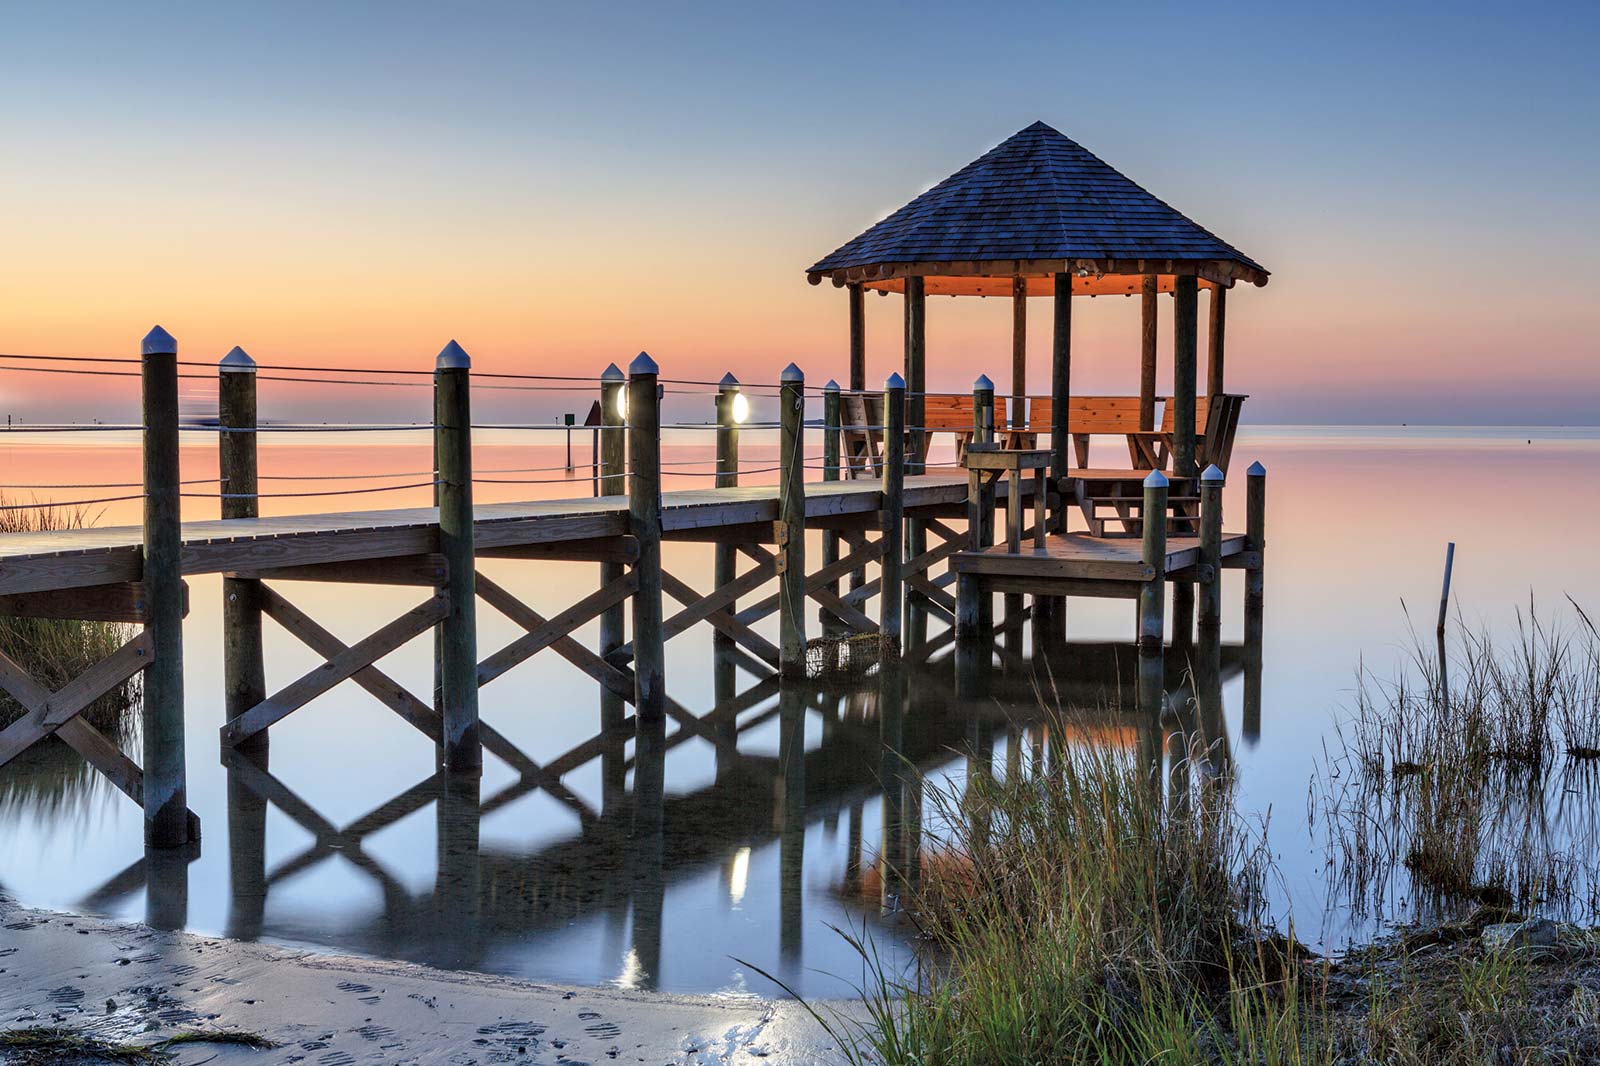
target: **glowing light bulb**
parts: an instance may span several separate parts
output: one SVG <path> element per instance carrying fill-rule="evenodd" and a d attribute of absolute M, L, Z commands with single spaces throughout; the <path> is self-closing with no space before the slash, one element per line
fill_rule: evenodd
<path fill-rule="evenodd" d="M 749 403 L 747 397 L 741 393 L 735 393 L 732 400 L 732 419 L 737 424 L 743 424 L 749 418 Z"/>

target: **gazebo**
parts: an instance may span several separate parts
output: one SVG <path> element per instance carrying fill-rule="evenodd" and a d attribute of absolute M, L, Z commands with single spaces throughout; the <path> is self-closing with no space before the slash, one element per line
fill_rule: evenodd
<path fill-rule="evenodd" d="M 1077 430 L 1071 392 L 1071 296 L 1141 294 L 1143 306 L 1140 391 L 1137 403 L 1137 430 L 1155 431 L 1157 294 L 1174 295 L 1174 390 L 1165 422 L 1170 421 L 1172 473 L 1183 478 L 1196 474 L 1198 290 L 1211 290 L 1207 395 L 1224 394 L 1225 292 L 1240 280 L 1265 286 L 1269 273 L 1260 265 L 1156 197 L 1043 121 L 1025 128 L 808 268 L 808 281 L 818 285 L 825 277 L 849 293 L 850 390 L 865 390 L 864 292 L 904 294 L 907 421 L 919 438 L 926 421 L 926 296 L 1009 296 L 1013 302 L 1010 426 L 1050 432 L 1052 476 L 1058 483 L 1068 474 L 1068 439 Z M 1027 420 L 1026 339 L 1027 297 L 1053 296 L 1052 375 L 1048 423 Z"/>

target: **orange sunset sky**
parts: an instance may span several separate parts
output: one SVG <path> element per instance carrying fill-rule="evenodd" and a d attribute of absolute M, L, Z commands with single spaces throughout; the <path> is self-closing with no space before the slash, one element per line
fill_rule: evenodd
<path fill-rule="evenodd" d="M 1596 18 L 1592 7 L 1459 6 L 1448 19 L 1373 8 L 1151 7 L 1137 17 L 1063 5 L 1026 6 L 1003 20 L 974 5 L 482 5 L 50 5 L 8 12 L 1 164 L 0 353 L 129 355 L 156 321 L 178 336 L 183 358 L 212 360 L 239 343 L 261 361 L 420 368 L 453 336 L 484 370 L 590 374 L 648 348 L 668 375 L 769 381 L 792 358 L 815 384 L 845 375 L 845 295 L 804 281 L 808 264 L 1036 118 L 1047 121 L 1274 272 L 1267 288 L 1237 288 L 1229 303 L 1229 384 L 1252 393 L 1251 422 L 1595 423 L 1600 315 L 1590 263 L 1600 247 Z M 929 301 L 929 387 L 961 391 L 983 370 L 1005 385 L 1011 312 L 1003 300 Z M 1074 389 L 1125 392 L 1136 387 L 1138 301 L 1104 296 L 1078 305 Z M 0 411 L 28 418 L 123 417 L 134 407 L 127 381 L 0 372 Z M 417 399 L 379 388 L 291 392 L 286 384 L 262 402 L 303 417 L 423 417 Z M 900 297 L 869 297 L 869 380 L 900 365 Z M 499 394 L 492 413 L 548 417 L 572 401 Z M 1033 381 L 1048 381 L 1048 300 L 1033 302 Z M 1163 301 L 1163 364 L 1170 342 L 1170 302 Z"/>

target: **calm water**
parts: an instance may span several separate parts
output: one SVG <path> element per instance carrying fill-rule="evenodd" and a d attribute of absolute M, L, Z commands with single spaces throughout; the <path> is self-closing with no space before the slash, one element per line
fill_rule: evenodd
<path fill-rule="evenodd" d="M 193 579 L 186 641 L 191 804 L 205 824 L 200 855 L 145 867 L 137 809 L 60 753 L 0 770 L 0 889 L 29 904 L 162 922 L 200 931 L 557 981 L 737 995 L 776 992 L 752 967 L 778 974 L 807 996 L 847 995 L 861 970 L 833 926 L 868 924 L 888 946 L 899 934 L 881 914 L 876 858 L 883 843 L 885 759 L 880 737 L 898 732 L 897 752 L 937 781 L 965 773 L 974 741 L 1001 767 L 1039 740 L 1031 644 L 1019 633 L 981 700 L 957 699 L 952 652 L 937 621 L 909 667 L 904 711 L 881 705 L 875 692 L 779 691 L 742 671 L 718 667 L 709 628 L 701 626 L 668 643 L 668 693 L 708 723 L 685 733 L 669 722 L 661 834 L 638 831 L 632 788 L 632 749 L 595 740 L 602 702 L 595 684 L 548 650 L 483 690 L 482 715 L 536 765 L 515 769 L 490 756 L 477 797 L 435 782 L 432 744 L 358 689 L 343 685 L 274 727 L 267 764 L 220 760 L 220 578 Z M 1600 603 L 1585 551 L 1600 520 L 1600 431 L 1415 427 L 1267 428 L 1240 433 L 1235 470 L 1258 458 L 1269 468 L 1267 600 L 1260 729 L 1244 727 L 1242 654 L 1226 651 L 1220 698 L 1243 807 L 1265 819 L 1283 876 L 1281 907 L 1336 937 L 1340 918 L 1325 919 L 1324 856 L 1306 826 L 1307 785 L 1333 720 L 1350 709 L 1358 663 L 1382 675 L 1408 655 L 1407 604 L 1424 632 L 1432 625 L 1446 541 L 1456 541 L 1455 594 L 1466 620 L 1504 626 L 1527 601 Z M 1129 683 L 1131 608 L 1118 601 L 1070 601 L 1067 649 L 1052 654 L 1050 674 L 1096 701 Z M 135 443 L 114 433 L 51 439 L 0 433 L 3 484 L 136 479 Z M 376 437 L 268 437 L 263 448 L 265 474 L 416 471 L 429 466 L 426 433 Z M 283 582 L 284 595 L 350 642 L 420 600 L 419 591 Z M 493 562 L 483 570 L 549 615 L 595 589 L 595 564 Z M 478 468 L 518 471 L 562 462 L 548 435 L 500 433 L 479 440 Z M 269 687 L 279 687 L 316 664 L 314 656 L 270 624 L 267 628 Z M 420 489 L 344 500 L 283 499 L 269 513 L 421 504 Z M 432 685 L 426 639 L 389 656 L 382 668 L 420 695 Z M 709 587 L 709 546 L 668 545 L 666 567 L 700 589 Z M 586 494 L 583 478 L 564 484 L 482 486 L 482 501 Z M 503 617 L 482 609 L 479 639 L 485 654 L 519 635 Z M 1240 642 L 1240 575 L 1228 573 L 1223 640 Z M 216 468 L 202 437 L 185 451 L 186 477 Z M 667 458 L 701 458 L 700 438 L 668 439 Z M 1082 741 L 1131 743 L 1111 718 Z M 328 483 L 284 480 L 265 491 L 316 491 Z M 1242 518 L 1242 477 L 1227 490 L 1230 512 Z M 129 505 L 110 505 L 105 522 L 135 520 Z M 505 478 L 563 478 L 560 470 L 503 474 Z M 196 499 L 188 514 L 210 517 L 213 504 Z"/>

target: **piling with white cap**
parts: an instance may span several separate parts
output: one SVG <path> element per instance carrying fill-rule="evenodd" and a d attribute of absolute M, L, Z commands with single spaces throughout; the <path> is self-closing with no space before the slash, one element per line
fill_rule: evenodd
<path fill-rule="evenodd" d="M 186 797 L 182 620 L 181 539 L 178 384 L 175 339 L 158 325 L 142 341 L 143 467 L 143 587 L 146 603 L 145 630 L 152 642 L 152 660 L 143 672 L 142 720 L 144 753 L 143 788 L 146 845 L 153 847 L 177 847 L 191 842 L 191 832 Z"/>
<path fill-rule="evenodd" d="M 1250 564 L 1246 571 L 1245 605 L 1247 624 L 1253 614 L 1258 620 L 1263 608 L 1264 594 L 1263 574 L 1265 541 L 1264 528 L 1266 497 L 1266 468 L 1256 460 L 1247 471 L 1246 512 L 1246 550 L 1251 553 Z"/>
<path fill-rule="evenodd" d="M 437 354 L 435 370 L 435 412 L 436 494 L 438 502 L 439 550 L 447 565 L 443 591 L 448 600 L 447 612 L 437 628 L 438 695 L 442 718 L 440 764 L 449 771 L 473 774 L 481 772 L 482 756 L 479 732 L 476 625 L 476 586 L 471 442 L 470 357 L 453 339 Z"/>
<path fill-rule="evenodd" d="M 1200 580 L 1199 624 L 1202 634 L 1214 637 L 1221 624 L 1221 560 L 1223 473 L 1215 464 L 1210 464 L 1201 476 L 1200 505 L 1200 558 L 1203 570 Z"/>
<path fill-rule="evenodd" d="M 241 347 L 234 346 L 218 363 L 219 472 L 221 479 L 221 518 L 246 519 L 259 516 L 257 426 L 258 411 L 256 363 Z M 231 721 L 266 699 L 260 583 L 254 579 L 223 576 L 224 700 L 226 720 Z M 240 744 L 258 756 L 266 750 L 269 733 L 264 729 Z"/>
<path fill-rule="evenodd" d="M 792 362 L 780 373 L 779 508 L 777 531 L 778 536 L 780 669 L 785 676 L 803 677 L 805 673 L 805 581 L 804 410 L 804 373 Z"/>
<path fill-rule="evenodd" d="M 630 363 L 627 390 L 629 481 L 628 487 L 630 530 L 637 543 L 638 556 L 633 568 L 637 583 L 632 599 L 635 688 L 636 743 L 655 749 L 664 734 L 665 702 L 661 540 L 660 391 L 657 363 L 643 351 Z"/>
<path fill-rule="evenodd" d="M 885 383 L 884 424 L 884 461 L 882 473 L 882 556 L 880 560 L 880 631 L 884 655 L 898 657 L 901 649 L 902 617 L 904 598 L 903 575 L 905 546 L 904 505 L 906 383 L 898 373 L 891 373 Z"/>
<path fill-rule="evenodd" d="M 829 482 L 841 480 L 841 401 L 840 386 L 831 378 L 823 387 L 823 480 Z M 840 557 L 841 536 L 838 530 L 825 530 L 822 537 L 823 567 L 831 567 Z M 840 629 L 832 615 L 824 609 L 820 615 L 825 634 Z M 835 577 L 827 582 L 825 588 L 830 595 L 839 595 L 841 582 Z"/>

